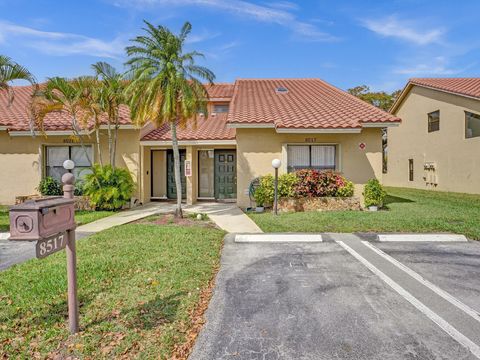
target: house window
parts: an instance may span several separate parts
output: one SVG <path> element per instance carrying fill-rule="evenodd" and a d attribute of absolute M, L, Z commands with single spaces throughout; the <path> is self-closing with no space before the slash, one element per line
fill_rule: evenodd
<path fill-rule="evenodd" d="M 67 172 L 63 167 L 63 162 L 68 159 L 74 161 L 75 167 L 72 172 L 77 179 L 83 178 L 87 173 L 91 172 L 85 149 L 88 154 L 88 158 L 92 161 L 92 146 L 86 145 L 84 150 L 81 146 L 76 145 L 72 146 L 45 146 L 45 175 L 52 177 L 59 181 L 60 181 L 63 174 Z"/>
<path fill-rule="evenodd" d="M 213 112 L 216 113 L 227 113 L 229 109 L 229 104 L 215 104 L 213 107 Z"/>
<path fill-rule="evenodd" d="M 336 145 L 289 145 L 287 149 L 287 168 L 288 172 L 304 169 L 329 170 L 335 170 L 336 156 Z"/>
<path fill-rule="evenodd" d="M 439 131 L 440 125 L 440 111 L 438 110 L 428 114 L 428 132 L 430 132 Z"/>
<path fill-rule="evenodd" d="M 465 121 L 465 136 L 466 138 L 470 138 L 479 137 L 480 135 L 480 115 L 468 112 L 465 112 L 466 116 Z"/>
<path fill-rule="evenodd" d="M 413 159 L 410 159 L 408 160 L 409 164 L 409 181 L 414 181 L 414 164 Z"/>

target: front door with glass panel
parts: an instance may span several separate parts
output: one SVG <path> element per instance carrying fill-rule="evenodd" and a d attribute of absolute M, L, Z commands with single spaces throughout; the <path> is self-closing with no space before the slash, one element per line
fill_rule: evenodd
<path fill-rule="evenodd" d="M 167 197 L 170 199 L 176 199 L 177 195 L 175 180 L 174 169 L 174 161 L 173 150 L 169 150 L 167 153 Z M 182 193 L 182 198 L 186 198 L 186 179 L 184 171 L 184 166 L 185 162 L 186 154 L 185 150 L 180 150 L 180 169 Z"/>
<path fill-rule="evenodd" d="M 217 200 L 236 199 L 237 194 L 236 191 L 236 150 L 215 150 L 215 197 Z"/>
<path fill-rule="evenodd" d="M 198 178 L 199 182 L 198 191 L 198 198 L 209 198 L 213 199 L 215 197 L 214 186 L 215 181 L 214 180 L 214 150 L 198 150 Z"/>

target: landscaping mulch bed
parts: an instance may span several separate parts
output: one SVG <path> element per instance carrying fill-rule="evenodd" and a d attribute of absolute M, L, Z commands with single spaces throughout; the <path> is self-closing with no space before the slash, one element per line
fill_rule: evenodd
<path fill-rule="evenodd" d="M 193 226 L 197 226 L 211 228 L 216 228 L 216 225 L 212 222 L 204 215 L 202 220 L 196 219 L 196 214 L 184 214 L 184 218 L 175 218 L 174 214 L 164 214 L 160 215 L 155 215 L 136 221 L 136 223 L 144 224 L 165 225 L 174 225 L 190 227 Z"/>

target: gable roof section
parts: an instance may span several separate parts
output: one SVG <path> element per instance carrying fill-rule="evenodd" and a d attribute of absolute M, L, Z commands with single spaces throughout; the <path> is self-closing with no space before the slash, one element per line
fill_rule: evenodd
<path fill-rule="evenodd" d="M 391 114 L 395 112 L 401 104 L 413 86 L 418 86 L 432 89 L 457 95 L 478 99 L 480 99 L 480 78 L 411 78 L 390 110 Z"/>
<path fill-rule="evenodd" d="M 229 128 L 226 126 L 227 118 L 227 114 L 223 113 L 221 114 L 211 115 L 207 118 L 203 117 L 198 117 L 196 124 L 189 122 L 185 128 L 179 127 L 177 129 L 177 137 L 179 141 L 198 140 L 235 140 L 235 129 Z M 166 124 L 151 131 L 142 137 L 141 141 L 167 141 L 171 140 L 170 124 Z"/>
<path fill-rule="evenodd" d="M 228 101 L 232 98 L 234 91 L 234 89 L 235 85 L 230 83 L 216 83 L 213 85 L 205 85 L 206 88 L 209 95 L 210 101 Z"/>
<path fill-rule="evenodd" d="M 233 127 L 269 125 L 278 129 L 360 129 L 363 123 L 398 123 L 400 119 L 365 102 L 319 79 L 239 79 L 236 83 L 228 117 L 228 124 Z M 279 87 L 286 88 L 287 92 L 276 92 Z"/>

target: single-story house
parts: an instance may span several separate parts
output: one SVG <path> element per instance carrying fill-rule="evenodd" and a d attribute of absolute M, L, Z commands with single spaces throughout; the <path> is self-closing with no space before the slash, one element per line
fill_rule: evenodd
<path fill-rule="evenodd" d="M 400 119 L 369 104 L 319 79 L 239 79 L 231 84 L 217 84 L 206 87 L 209 94 L 208 117 L 200 115 L 197 121 L 178 131 L 179 144 L 181 149 L 183 194 L 188 204 L 203 200 L 236 201 L 239 206 L 249 206 L 248 186 L 255 177 L 273 173 L 271 162 L 276 157 L 282 161 L 281 173 L 303 168 L 332 169 L 340 172 L 356 184 L 362 184 L 374 177 L 382 180 L 382 128 L 399 125 Z M 0 94 L 0 163 L 4 170 L 0 175 L 0 203 L 13 203 L 15 196 L 34 193 L 41 178 L 49 175 L 59 178 L 63 171 L 61 165 L 66 158 L 75 160 L 78 174 L 86 165 L 84 153 L 72 139 L 72 131 L 65 114 L 60 113 L 47 116 L 44 129 L 46 137 L 39 132 L 31 130 L 28 109 L 30 87 L 15 87 L 15 104 L 6 108 L 5 94 Z M 137 129 L 131 122 L 127 106 L 122 110 L 117 155 L 117 165 L 129 168 L 137 184 L 136 198 L 141 202 L 176 198 L 170 132 L 168 124 L 157 129 L 152 123 Z M 84 137 L 94 161 L 99 158 L 94 143 L 93 129 L 89 124 L 84 131 Z M 101 130 L 101 147 L 107 152 L 107 138 L 104 124 Z"/>
<path fill-rule="evenodd" d="M 392 114 L 402 118 L 402 124 L 395 128 L 388 128 L 388 170 L 384 177 L 386 185 L 469 193 L 480 193 L 480 158 L 477 154 L 480 150 L 480 78 L 414 78 L 409 81 L 391 109 Z"/>

